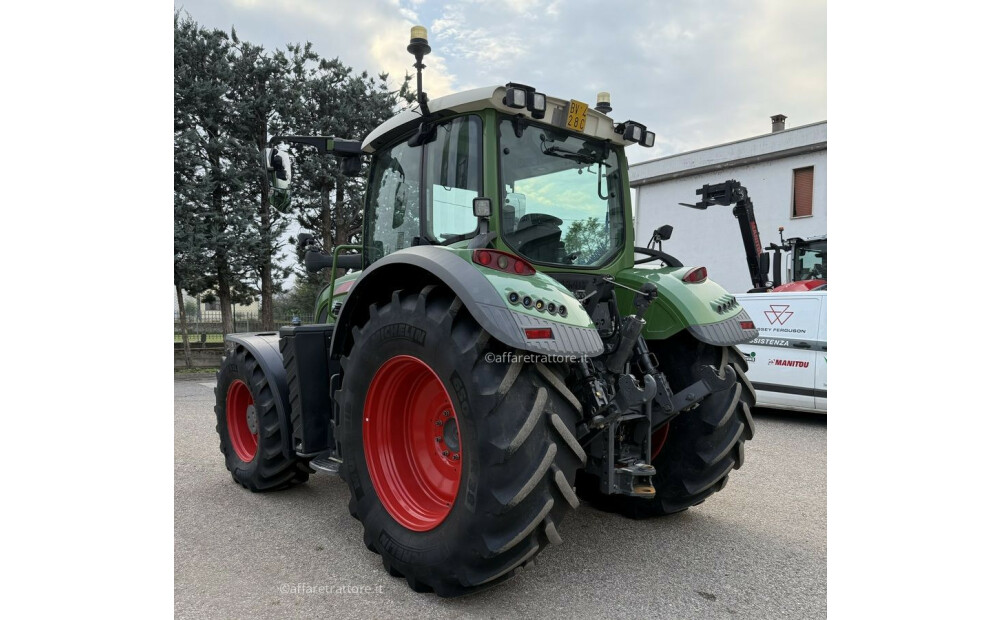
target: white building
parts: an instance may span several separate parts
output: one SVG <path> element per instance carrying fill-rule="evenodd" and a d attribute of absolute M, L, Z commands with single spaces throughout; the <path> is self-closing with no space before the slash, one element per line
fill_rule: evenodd
<path fill-rule="evenodd" d="M 732 179 L 740 182 L 747 189 L 752 201 L 763 247 L 779 241 L 778 226 L 785 226 L 784 238 L 825 235 L 827 228 L 826 190 L 827 146 L 827 121 L 784 129 L 784 116 L 773 117 L 772 133 L 630 165 L 629 172 L 631 188 L 635 189 L 636 245 L 645 246 L 656 228 L 668 223 L 674 227 L 672 238 L 663 243 L 663 249 L 686 265 L 707 267 L 710 278 L 732 292 L 745 292 L 752 287 L 738 222 L 732 213 L 732 207 L 711 206 L 706 210 L 695 210 L 678 204 L 699 202 L 695 191 L 706 184 L 720 183 Z"/>

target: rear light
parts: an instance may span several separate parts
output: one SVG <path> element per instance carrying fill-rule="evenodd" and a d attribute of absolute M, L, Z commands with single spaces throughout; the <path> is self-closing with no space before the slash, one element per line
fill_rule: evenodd
<path fill-rule="evenodd" d="M 694 284 L 704 282 L 708 276 L 707 269 L 704 267 L 698 267 L 690 270 L 681 278 L 684 283 Z"/>
<path fill-rule="evenodd" d="M 740 325 L 741 329 L 748 330 L 755 329 L 755 327 L 753 321 L 740 321 Z"/>
<path fill-rule="evenodd" d="M 333 292 L 333 296 L 337 296 L 346 293 L 350 291 L 355 281 L 354 279 L 349 281 L 340 283 L 335 288 Z"/>
<path fill-rule="evenodd" d="M 479 249 L 473 251 L 473 261 L 479 265 L 500 271 L 517 275 L 533 275 L 537 272 L 530 264 L 511 254 L 497 250 L 489 250 Z"/>
<path fill-rule="evenodd" d="M 526 338 L 530 340 L 539 339 L 554 339 L 552 328 L 526 328 L 524 331 Z"/>

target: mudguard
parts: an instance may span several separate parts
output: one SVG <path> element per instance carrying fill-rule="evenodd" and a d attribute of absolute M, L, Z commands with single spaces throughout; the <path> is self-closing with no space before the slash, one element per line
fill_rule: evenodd
<path fill-rule="evenodd" d="M 288 388 L 286 374 L 279 346 L 279 332 L 265 332 L 261 333 L 248 333 L 226 334 L 225 341 L 247 349 L 260 365 L 275 400 L 275 404 L 278 414 L 283 457 L 290 458 L 293 454 L 292 435 L 290 423 L 290 409 L 288 395 Z"/>
<path fill-rule="evenodd" d="M 548 355 L 573 356 L 597 356 L 604 352 L 603 342 L 582 305 L 564 286 L 545 274 L 517 275 L 483 267 L 472 262 L 472 250 L 427 245 L 410 247 L 393 253 L 372 264 L 353 282 L 339 311 L 337 324 L 333 342 L 333 352 L 343 351 L 346 339 L 354 322 L 350 319 L 360 313 L 367 317 L 369 304 L 380 295 L 384 299 L 388 291 L 412 285 L 429 275 L 440 281 L 454 292 L 476 320 L 493 337 L 512 348 Z M 553 339 L 527 339 L 525 332 L 526 328 L 552 328 Z M 527 297 L 545 302 L 545 309 L 540 310 L 510 301 L 513 292 L 521 299 Z M 566 315 L 553 314 L 547 311 L 549 302 L 566 308 Z"/>
<path fill-rule="evenodd" d="M 614 277 L 618 283 L 636 289 L 648 282 L 656 286 L 659 294 L 644 316 L 646 324 L 642 335 L 648 340 L 663 340 L 685 329 L 700 341 L 717 346 L 724 346 L 746 343 L 759 336 L 756 328 L 745 329 L 745 325 L 752 324 L 750 317 L 733 296 L 715 282 L 707 279 L 698 283 L 686 283 L 682 279 L 692 268 L 663 267 L 658 269 L 635 268 L 622 270 Z M 633 303 L 635 293 L 622 287 L 616 287 L 616 298 L 622 314 L 628 314 Z"/>

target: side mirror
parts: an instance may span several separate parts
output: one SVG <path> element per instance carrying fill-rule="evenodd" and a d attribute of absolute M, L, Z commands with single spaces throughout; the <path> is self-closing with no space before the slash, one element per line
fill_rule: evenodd
<path fill-rule="evenodd" d="M 269 148 L 265 152 L 266 167 L 270 177 L 270 184 L 273 189 L 287 191 L 289 187 L 292 175 L 291 159 L 289 153 Z"/>
<path fill-rule="evenodd" d="M 281 209 L 287 208 L 291 203 L 289 188 L 292 175 L 291 157 L 288 153 L 275 149 L 269 148 L 264 150 L 266 168 L 269 178 L 270 194 L 269 199 L 272 206 Z"/>
<path fill-rule="evenodd" d="M 654 239 L 658 241 L 669 240 L 672 234 L 673 228 L 671 225 L 667 224 L 657 228 L 654 232 Z"/>
<path fill-rule="evenodd" d="M 341 159 L 340 164 L 341 172 L 346 176 L 351 177 L 355 177 L 360 175 L 362 171 L 362 160 L 360 155 L 354 156 L 346 156 Z"/>
<path fill-rule="evenodd" d="M 761 274 L 767 274 L 770 269 L 770 254 L 766 253 L 760 254 L 758 258 L 759 262 L 759 269 Z"/>

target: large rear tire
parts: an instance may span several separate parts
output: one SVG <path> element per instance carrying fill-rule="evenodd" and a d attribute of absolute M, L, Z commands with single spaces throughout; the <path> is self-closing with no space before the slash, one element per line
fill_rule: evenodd
<path fill-rule="evenodd" d="M 220 451 L 224 454 L 226 466 L 235 481 L 250 491 L 257 492 L 281 489 L 307 480 L 312 471 L 305 460 L 294 456 L 287 458 L 283 455 L 278 412 L 274 401 L 275 397 L 258 362 L 246 348 L 237 345 L 224 360 L 217 374 L 216 399 L 217 432 L 220 438 Z"/>
<path fill-rule="evenodd" d="M 561 542 L 557 527 L 567 512 L 579 504 L 570 482 L 586 456 L 573 434 L 579 405 L 565 387 L 558 368 L 523 362 L 481 328 L 451 291 L 442 286 L 428 286 L 419 292 L 395 292 L 389 302 L 370 306 L 368 323 L 354 329 L 351 353 L 342 359 L 343 383 L 336 396 L 340 411 L 338 434 L 344 451 L 341 474 L 351 490 L 350 513 L 363 523 L 365 546 L 381 556 L 387 572 L 405 578 L 412 589 L 453 597 L 502 582 L 530 563 L 546 545 Z"/>
<path fill-rule="evenodd" d="M 744 461 L 744 443 L 753 437 L 754 425 L 750 409 L 755 404 L 755 392 L 746 375 L 747 363 L 737 348 L 707 345 L 684 332 L 666 341 L 650 341 L 649 346 L 660 361 L 661 368 L 673 389 L 682 389 L 695 381 L 697 368 L 707 364 L 713 366 L 722 378 L 728 365 L 736 372 L 737 380 L 732 387 L 709 395 L 695 409 L 681 413 L 668 426 L 653 433 L 653 464 L 657 472 L 653 479 L 656 495 L 653 499 L 603 494 L 598 490 L 596 478 L 581 472 L 576 484 L 580 496 L 600 509 L 617 512 L 632 518 L 646 518 L 679 512 L 705 501 L 708 497 L 724 488 L 732 470 L 740 468 Z"/>

